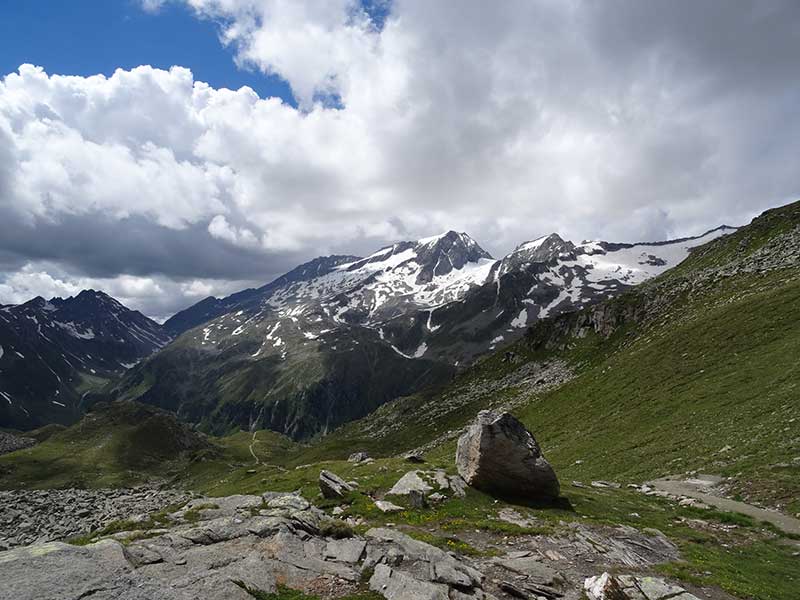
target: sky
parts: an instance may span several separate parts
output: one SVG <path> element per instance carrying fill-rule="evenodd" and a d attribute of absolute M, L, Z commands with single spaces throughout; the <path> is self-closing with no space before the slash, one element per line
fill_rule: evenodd
<path fill-rule="evenodd" d="M 209 295 L 222 295 L 268 281 L 313 257 L 334 253 L 365 255 L 391 242 L 462 230 L 497 257 L 520 243 L 554 231 L 571 240 L 652 241 L 698 234 L 721 224 L 742 225 L 766 209 L 800 199 L 800 2 L 782 1 L 674 0 L 670 2 L 564 0 L 439 0 L 72 0 L 0 0 L 0 304 L 19 303 L 37 295 L 66 297 L 86 288 L 101 289 L 158 320 Z"/>

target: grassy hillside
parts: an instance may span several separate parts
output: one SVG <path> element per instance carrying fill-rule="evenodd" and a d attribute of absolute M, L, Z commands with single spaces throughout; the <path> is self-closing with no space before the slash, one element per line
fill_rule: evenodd
<path fill-rule="evenodd" d="M 152 407 L 130 402 L 100 403 L 78 423 L 66 429 L 47 427 L 35 432 L 41 443 L 30 448 L 0 457 L 0 488 L 8 489 L 23 487 L 110 487 L 135 485 L 154 479 L 165 480 L 180 475 L 188 464 L 216 459 L 221 453 L 217 446 L 202 435 L 195 432 L 175 419 L 173 415 Z"/>

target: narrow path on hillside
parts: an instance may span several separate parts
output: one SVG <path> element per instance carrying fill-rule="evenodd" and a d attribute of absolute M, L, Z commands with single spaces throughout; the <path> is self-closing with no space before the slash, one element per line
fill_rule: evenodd
<path fill-rule="evenodd" d="M 719 479 L 712 476 L 698 476 L 698 478 L 686 480 L 666 478 L 653 481 L 647 484 L 657 489 L 671 494 L 686 496 L 697 499 L 711 506 L 724 511 L 741 513 L 760 521 L 767 521 L 787 533 L 800 535 L 800 519 L 778 512 L 761 508 L 742 502 L 714 495 L 710 491 Z"/>
<path fill-rule="evenodd" d="M 251 442 L 249 446 L 249 450 L 255 461 L 255 464 L 258 465 L 260 464 L 260 460 L 257 456 L 254 451 L 254 445 L 256 442 L 257 431 L 254 431 L 252 437 Z"/>

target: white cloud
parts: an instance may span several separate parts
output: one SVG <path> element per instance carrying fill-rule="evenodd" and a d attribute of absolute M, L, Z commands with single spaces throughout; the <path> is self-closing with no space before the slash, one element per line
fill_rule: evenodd
<path fill-rule="evenodd" d="M 522 240 L 555 230 L 574 239 L 594 237 L 626 241 L 697 233 L 722 222 L 739 224 L 764 208 L 793 199 L 800 191 L 800 126 L 796 117 L 800 84 L 794 74 L 800 17 L 796 3 L 746 4 L 732 10 L 727 2 L 656 4 L 510 0 L 497 7 L 481 0 L 452 2 L 396 0 L 383 27 L 378 29 L 355 0 L 184 0 L 202 18 L 217 19 L 240 64 L 284 77 L 300 102 L 299 110 L 276 99 L 260 99 L 251 89 L 213 89 L 179 66 L 166 71 L 144 66 L 107 77 L 64 77 L 26 65 L 0 83 L 0 192 L 8 197 L 8 210 L 35 235 L 37 228 L 86 217 L 153 223 L 153 237 L 180 231 L 198 241 L 180 246 L 186 254 L 183 266 L 152 265 L 152 276 L 217 281 L 226 264 L 238 269 L 237 251 L 264 256 L 247 264 L 276 265 L 333 251 L 364 252 L 385 242 L 455 229 L 467 231 L 494 253 L 504 252 Z M 210 254 L 228 252 L 225 264 L 193 260 L 194 250 L 202 244 Z M 256 280 L 275 269 L 268 265 L 246 275 Z M 144 0 L 146 8 L 157 9 L 161 2 Z M 23 241 L 11 251 L 24 255 Z"/>
<path fill-rule="evenodd" d="M 111 278 L 88 277 L 66 271 L 55 263 L 27 263 L 0 283 L 0 304 L 19 304 L 38 296 L 48 299 L 59 297 L 65 298 L 76 295 L 84 289 L 101 290 L 114 297 L 128 307 L 140 311 L 162 322 L 178 310 L 211 295 L 226 295 L 257 284 L 248 280 L 226 281 L 207 279 L 196 279 L 181 281 L 162 276 L 142 277 L 123 275 Z"/>

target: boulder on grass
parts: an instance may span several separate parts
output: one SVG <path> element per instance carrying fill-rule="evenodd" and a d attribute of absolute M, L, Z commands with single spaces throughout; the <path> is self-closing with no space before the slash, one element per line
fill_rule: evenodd
<path fill-rule="evenodd" d="M 328 499 L 339 499 L 344 497 L 349 492 L 353 490 L 351 486 L 337 475 L 327 470 L 321 470 L 319 477 L 319 487 L 324 497 Z"/>
<path fill-rule="evenodd" d="M 356 452 L 352 454 L 348 457 L 348 462 L 352 462 L 359 463 L 367 460 L 370 458 L 369 453 L 361 451 L 362 452 Z"/>
<path fill-rule="evenodd" d="M 489 411 L 481 411 L 465 433 L 458 440 L 456 459 L 458 472 L 469 485 L 488 493 L 500 496 L 541 500 L 555 499 L 559 496 L 560 486 L 554 470 L 542 455 L 540 447 L 533 436 L 520 421 L 508 413 L 499 414 Z"/>

